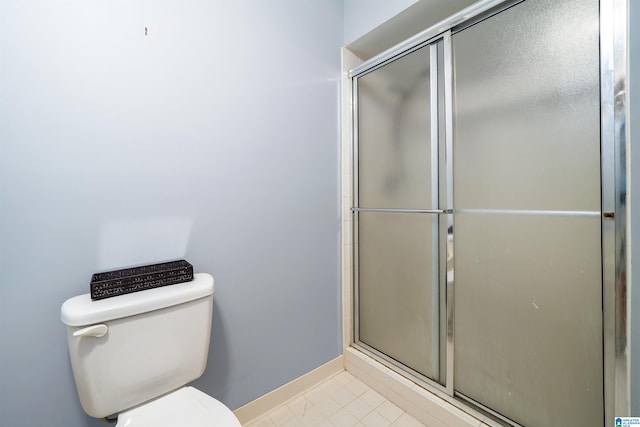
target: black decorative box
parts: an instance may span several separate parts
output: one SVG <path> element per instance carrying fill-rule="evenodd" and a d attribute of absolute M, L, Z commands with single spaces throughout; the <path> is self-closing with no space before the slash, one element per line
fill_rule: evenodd
<path fill-rule="evenodd" d="M 97 300 L 149 289 L 180 283 L 187 282 L 193 280 L 193 268 L 191 264 L 184 260 L 168 262 L 93 274 L 90 284 L 90 292 L 92 300 Z"/>

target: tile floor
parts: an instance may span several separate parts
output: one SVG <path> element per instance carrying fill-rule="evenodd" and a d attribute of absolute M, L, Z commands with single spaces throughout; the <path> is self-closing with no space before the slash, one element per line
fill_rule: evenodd
<path fill-rule="evenodd" d="M 333 426 L 338 427 L 362 426 L 369 427 L 412 427 L 425 426 L 370 388 L 347 371 L 343 371 L 304 393 L 245 425 L 245 427 L 329 427 Z"/>

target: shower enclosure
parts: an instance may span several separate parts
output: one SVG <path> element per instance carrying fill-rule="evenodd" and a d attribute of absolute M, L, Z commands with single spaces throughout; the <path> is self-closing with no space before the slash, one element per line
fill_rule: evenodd
<path fill-rule="evenodd" d="M 445 22 L 445 30 L 434 28 L 352 70 L 354 135 L 354 221 L 355 345 L 441 394 L 508 425 L 537 426 L 602 426 L 618 408 L 612 400 L 621 382 L 614 372 L 620 351 L 612 336 L 623 333 L 614 318 L 620 307 L 613 297 L 622 284 L 624 247 L 620 234 L 624 205 L 620 171 L 623 155 L 616 147 L 615 120 L 609 65 L 609 22 L 617 1 L 580 0 L 483 1 Z"/>

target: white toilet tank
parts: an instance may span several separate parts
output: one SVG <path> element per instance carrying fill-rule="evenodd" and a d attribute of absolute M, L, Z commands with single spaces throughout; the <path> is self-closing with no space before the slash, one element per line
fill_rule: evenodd
<path fill-rule="evenodd" d="M 81 403 L 86 413 L 94 417 L 100 418 L 123 411 L 179 388 L 202 375 L 206 366 L 210 338 L 214 283 L 212 275 L 200 273 L 194 275 L 193 281 L 95 301 L 91 300 L 88 293 L 66 300 L 61 309 L 61 317 L 68 330 L 68 347 L 75 380 Z"/>

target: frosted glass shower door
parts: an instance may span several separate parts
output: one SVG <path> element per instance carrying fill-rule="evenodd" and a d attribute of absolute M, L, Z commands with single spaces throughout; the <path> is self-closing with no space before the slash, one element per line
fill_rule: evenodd
<path fill-rule="evenodd" d="M 597 0 L 526 1 L 452 35 L 454 74 L 454 136 L 453 140 L 455 249 L 454 326 L 454 387 L 457 395 L 473 401 L 526 427 L 604 425 L 601 236 L 599 46 L 599 8 Z"/>
<path fill-rule="evenodd" d="M 358 159 L 356 220 L 357 244 L 357 338 L 360 343 L 432 379 L 439 380 L 439 353 L 438 216 L 436 212 L 438 205 L 438 146 L 432 135 L 431 116 L 431 93 L 435 78 L 431 70 L 431 57 L 436 51 L 428 45 L 368 73 L 357 79 L 357 147 Z"/>

